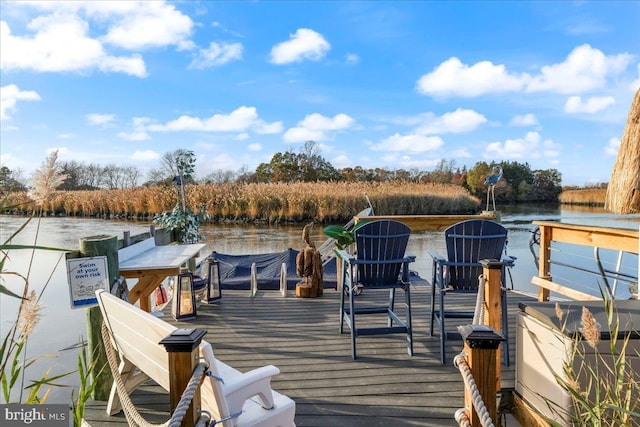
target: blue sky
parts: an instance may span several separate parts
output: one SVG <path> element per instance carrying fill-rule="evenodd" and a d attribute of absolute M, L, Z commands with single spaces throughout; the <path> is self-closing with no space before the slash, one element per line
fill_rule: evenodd
<path fill-rule="evenodd" d="M 322 156 L 338 168 L 352 166 L 430 170 L 443 158 L 471 168 L 477 161 L 527 161 L 533 169 L 557 168 L 567 186 L 608 181 L 633 95 L 640 86 L 640 2 L 591 1 L 487 2 L 477 1 L 419 2 L 291 1 L 77 2 L 67 1 L 0 1 L 1 164 L 29 176 L 52 150 L 59 150 L 59 159 L 102 164 L 137 165 L 143 173 L 160 165 L 159 156 L 182 147 L 197 154 L 197 178 L 217 170 L 254 169 L 278 152 L 299 150 L 307 139 L 318 142 Z"/>

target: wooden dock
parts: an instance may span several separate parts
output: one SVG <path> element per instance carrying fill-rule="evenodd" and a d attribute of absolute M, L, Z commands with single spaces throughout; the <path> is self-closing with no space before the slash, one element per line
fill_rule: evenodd
<path fill-rule="evenodd" d="M 422 285 L 412 288 L 412 300 L 415 356 L 407 356 L 405 335 L 358 337 L 358 360 L 352 361 L 348 334 L 339 335 L 339 293 L 328 288 L 321 298 L 303 299 L 290 295 L 285 299 L 276 291 L 261 291 L 252 299 L 247 291 L 223 291 L 222 300 L 216 305 L 200 305 L 197 320 L 176 323 L 167 312 L 162 319 L 185 328 L 203 328 L 207 330 L 206 340 L 211 343 L 217 358 L 242 371 L 268 364 L 276 365 L 282 372 L 273 380 L 272 387 L 296 401 L 296 425 L 304 426 L 455 426 L 454 412 L 463 405 L 463 383 L 459 371 L 451 364 L 444 366 L 439 363 L 439 338 L 428 334 L 429 286 Z M 148 384 L 135 392 L 133 398 L 138 408 L 149 421 L 163 422 L 168 418 L 169 396 L 157 386 Z M 514 385 L 515 341 L 515 314 L 518 309 L 518 302 L 530 299 L 518 294 L 509 293 L 511 367 L 502 366 L 502 390 L 512 389 Z M 84 417 L 94 427 L 126 425 L 123 413 L 110 417 L 105 414 L 106 402 L 90 401 Z M 462 349 L 462 341 L 449 341 L 448 346 L 449 361 Z M 366 291 L 357 298 L 370 299 L 374 293 Z M 464 297 L 468 306 L 472 307 L 476 297 Z M 448 304 L 453 304 L 453 295 L 449 295 Z"/>

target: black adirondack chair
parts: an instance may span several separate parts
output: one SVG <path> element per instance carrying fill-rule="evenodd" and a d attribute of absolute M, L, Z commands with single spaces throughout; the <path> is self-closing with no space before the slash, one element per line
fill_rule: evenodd
<path fill-rule="evenodd" d="M 415 261 L 415 257 L 404 255 L 411 230 L 403 223 L 392 220 L 375 220 L 357 228 L 355 232 L 355 254 L 351 255 L 342 250 L 336 250 L 336 254 L 342 261 L 342 289 L 340 299 L 340 331 L 342 335 L 345 322 L 351 331 L 352 358 L 356 360 L 356 337 L 366 335 L 393 334 L 402 333 L 407 335 L 407 347 L 409 355 L 413 355 L 409 269 L 409 263 Z M 368 297 L 370 292 L 381 290 L 389 290 L 389 298 L 385 305 L 356 307 L 356 300 L 363 297 L 356 297 L 360 290 L 364 291 Z M 396 289 L 404 290 L 406 321 L 401 320 L 400 316 L 394 312 L 395 294 Z M 387 326 L 359 327 L 360 324 L 366 325 L 366 315 L 383 314 L 387 316 Z M 344 302 L 348 297 L 348 307 Z"/>
<path fill-rule="evenodd" d="M 479 285 L 479 277 L 482 273 L 482 267 L 479 261 L 484 259 L 501 260 L 508 266 L 513 265 L 513 258 L 503 256 L 507 238 L 507 231 L 502 225 L 490 220 L 474 219 L 460 222 L 449 227 L 444 231 L 446 242 L 447 254 L 446 258 L 436 253 L 430 252 L 433 262 L 433 269 L 430 314 L 430 335 L 433 336 L 435 322 L 439 324 L 441 363 L 446 364 L 445 344 L 448 339 L 461 338 L 457 332 L 447 332 L 445 328 L 445 319 L 449 318 L 462 319 L 473 319 L 474 315 L 473 307 L 468 311 L 445 309 L 445 300 L 447 295 L 457 293 L 477 293 Z M 505 339 L 503 343 L 503 363 L 509 365 L 509 357 L 506 300 L 505 271 L 503 266 L 502 282 L 502 334 Z M 436 294 L 438 294 L 438 300 L 436 304 Z"/>

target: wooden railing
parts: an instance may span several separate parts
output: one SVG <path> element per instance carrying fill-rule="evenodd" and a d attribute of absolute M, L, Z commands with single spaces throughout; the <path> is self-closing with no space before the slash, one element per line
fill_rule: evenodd
<path fill-rule="evenodd" d="M 593 300 L 601 298 L 553 282 L 551 274 L 551 242 L 558 242 L 621 251 L 638 254 L 639 250 L 639 232 L 634 230 L 614 228 L 576 225 L 554 222 L 534 221 L 533 224 L 539 226 L 540 234 L 539 269 L 538 276 L 532 278 L 532 283 L 538 286 L 538 301 L 548 301 L 551 291 L 575 300 Z"/>

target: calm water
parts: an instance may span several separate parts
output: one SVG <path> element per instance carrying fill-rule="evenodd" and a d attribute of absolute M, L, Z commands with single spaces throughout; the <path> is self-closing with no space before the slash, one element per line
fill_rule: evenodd
<path fill-rule="evenodd" d="M 44 308 L 43 316 L 29 342 L 28 355 L 34 357 L 49 353 L 58 355 L 38 361 L 28 378 L 38 378 L 41 372 L 53 365 L 52 372 L 57 373 L 74 370 L 77 363 L 77 350 L 62 350 L 77 343 L 86 335 L 84 309 L 70 309 L 65 260 L 60 252 L 35 251 L 29 281 L 31 288 L 39 293 L 46 287 L 42 297 Z M 502 207 L 502 222 L 509 231 L 508 254 L 517 257 L 516 265 L 511 271 L 515 290 L 536 293 L 536 288 L 530 284 L 531 278 L 538 273 L 529 250 L 529 242 L 533 220 L 557 220 L 569 223 L 638 229 L 640 218 L 615 216 L 598 209 L 574 209 L 539 206 Z M 300 249 L 305 246 L 301 237 L 302 226 L 263 227 L 259 226 L 215 225 L 200 228 L 207 246 L 204 255 L 214 250 L 221 253 L 238 254 L 276 252 L 290 248 Z M 100 234 L 115 235 L 121 238 L 125 230 L 135 235 L 149 230 L 148 224 L 129 222 L 71 218 L 44 218 L 38 223 L 35 219 L 15 238 L 14 243 L 43 245 L 77 250 L 79 238 Z M 431 277 L 431 262 L 428 251 L 444 252 L 443 232 L 416 232 L 411 235 L 408 251 L 416 255 L 417 261 L 411 267 L 426 279 Z M 2 295 L 0 299 L 0 334 L 3 338 L 15 318 L 18 300 Z M 15 271 L 26 275 L 31 258 L 31 251 L 12 251 L 4 271 Z M 0 216 L 0 238 L 4 241 L 25 222 L 24 218 Z M 587 292 L 598 295 L 599 278 L 591 274 L 566 273 L 573 278 L 579 277 L 580 287 Z M 69 403 L 72 389 L 54 389 L 49 398 L 48 403 Z M 3 274 L 4 285 L 20 294 L 24 283 L 15 276 Z M 635 274 L 638 267 L 637 257 L 629 256 L 623 259 L 623 268 Z M 321 226 L 316 226 L 311 238 L 318 246 L 325 239 Z M 592 249 L 582 252 L 585 268 L 594 268 Z M 628 298 L 627 284 L 619 286 L 618 298 Z M 604 258 L 609 264 L 616 262 L 616 254 L 604 254 Z M 72 385 L 76 383 L 75 375 L 68 378 L 67 383 Z"/>

